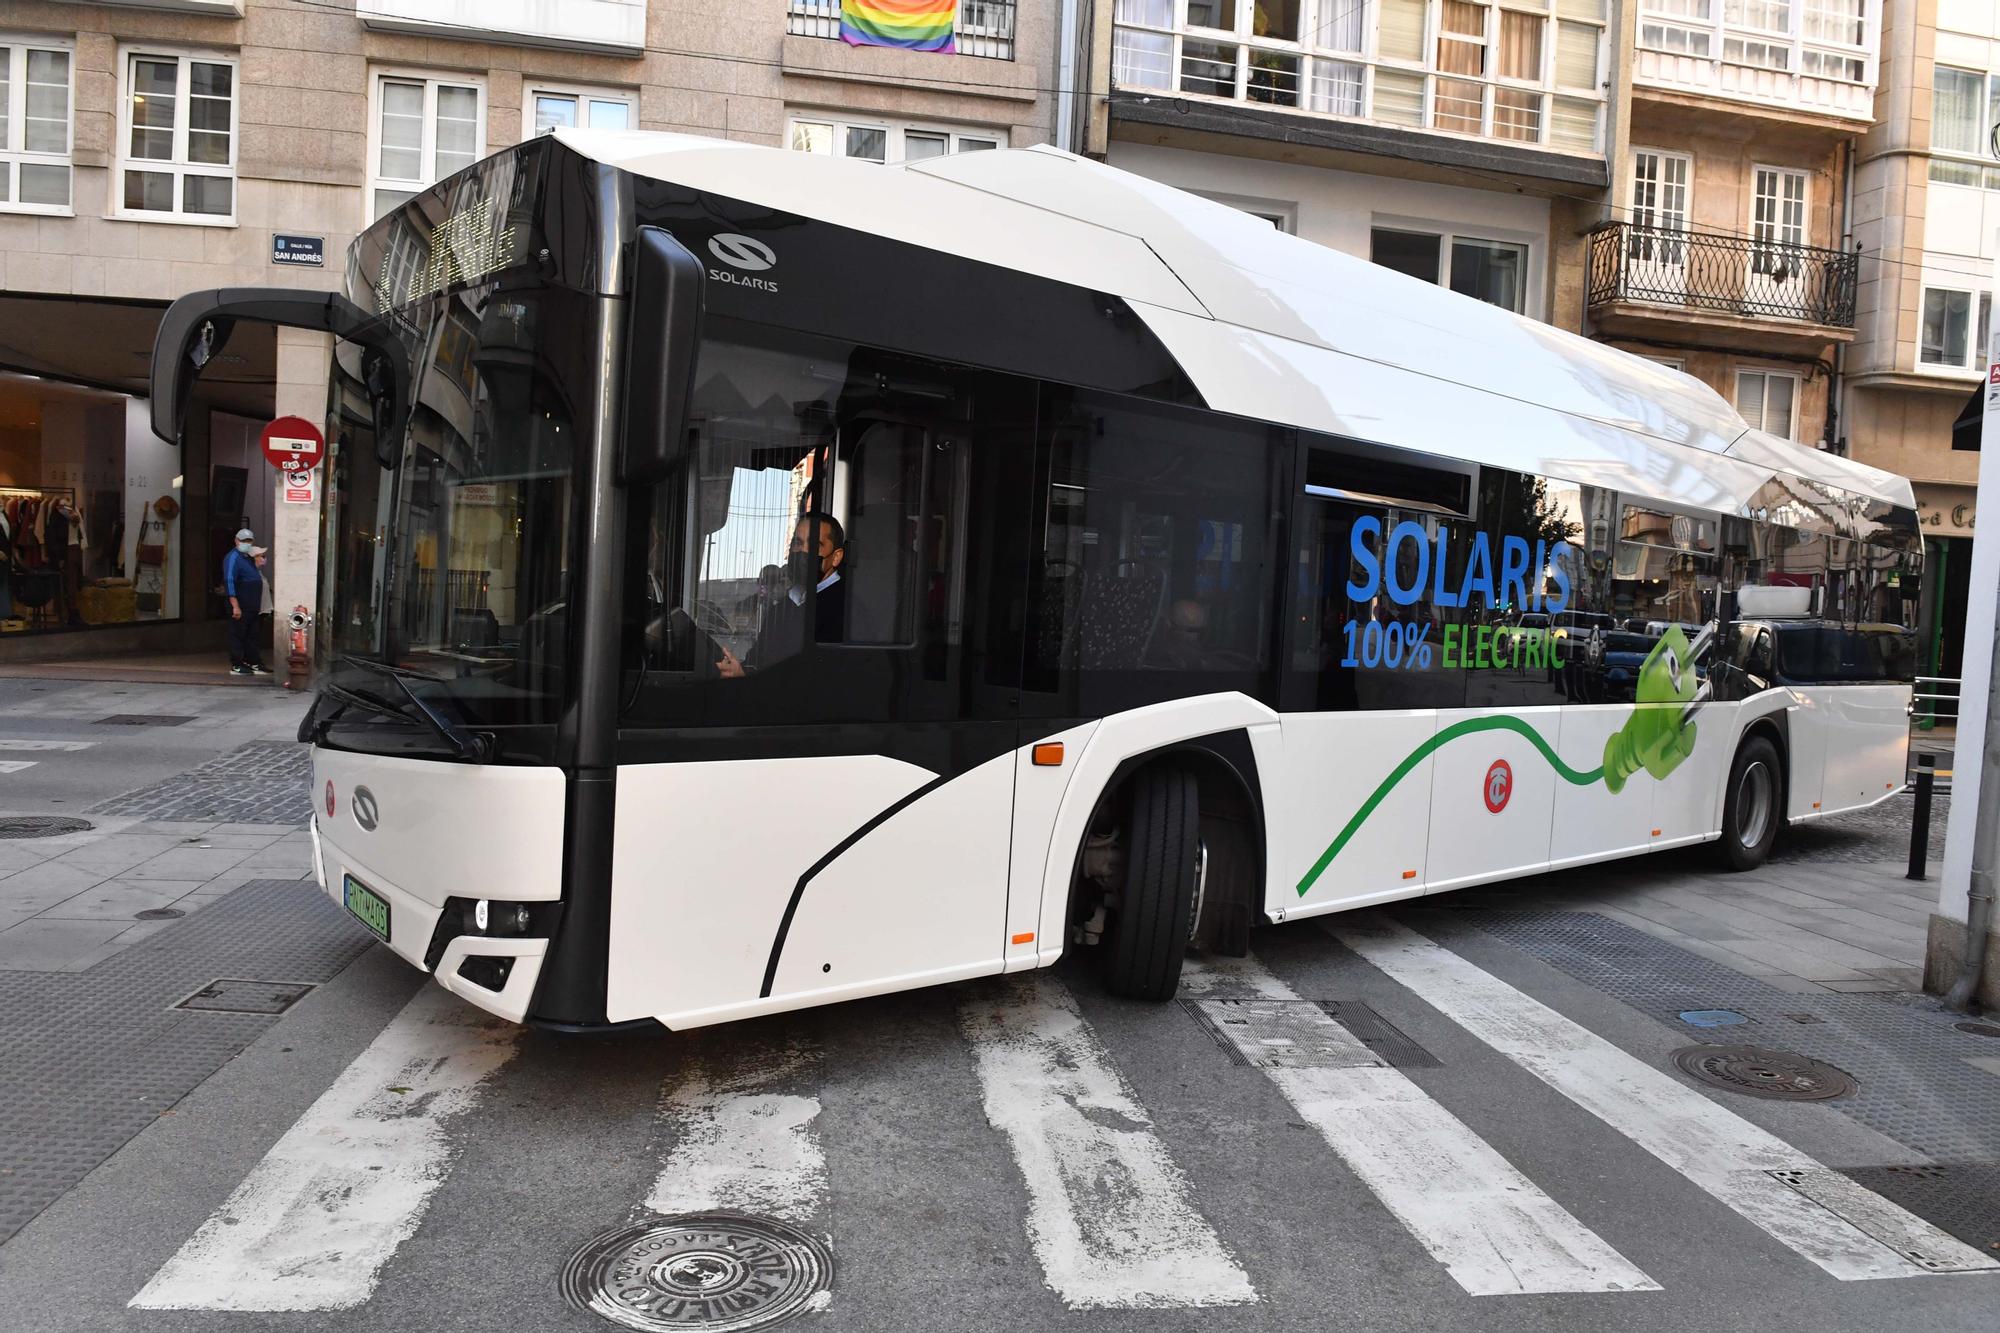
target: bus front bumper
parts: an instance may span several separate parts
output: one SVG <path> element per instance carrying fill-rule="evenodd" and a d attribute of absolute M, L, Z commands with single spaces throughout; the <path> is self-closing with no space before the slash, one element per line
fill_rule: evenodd
<path fill-rule="evenodd" d="M 456 933 L 443 943 L 441 953 L 435 952 L 440 923 L 447 909 L 427 902 L 354 861 L 321 835 L 318 815 L 309 826 L 315 876 L 320 887 L 334 903 L 347 911 L 347 884 L 350 879 L 389 905 L 388 947 L 418 969 L 430 971 L 439 984 L 469 1002 L 515 1024 L 524 1021 L 550 940 L 543 938 L 515 938 Z"/>

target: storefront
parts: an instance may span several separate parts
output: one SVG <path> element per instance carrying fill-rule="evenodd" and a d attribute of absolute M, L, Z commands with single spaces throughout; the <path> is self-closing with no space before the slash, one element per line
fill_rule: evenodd
<path fill-rule="evenodd" d="M 34 333 L 0 360 L 0 663 L 170 656 L 208 651 L 226 665 L 218 619 L 227 612 L 217 589 L 222 558 L 237 528 L 249 525 L 268 543 L 273 521 L 274 474 L 259 452 L 257 433 L 271 414 L 273 346 L 269 331 L 248 329 L 233 337 L 194 404 L 180 446 L 156 438 L 143 392 L 161 304 L 0 296 L 0 321 Z"/>
<path fill-rule="evenodd" d="M 0 636 L 177 621 L 182 607 L 182 578 L 173 553 L 185 543 L 183 478 L 177 450 L 154 437 L 145 425 L 144 402 L 123 395 L 23 375 L 0 374 Z"/>
<path fill-rule="evenodd" d="M 1976 488 L 1970 485 L 1914 482 L 1919 523 L 1925 546 L 1924 583 L 1920 610 L 1924 674 L 1956 679 L 1962 671 L 1967 598 L 1976 516 Z"/>

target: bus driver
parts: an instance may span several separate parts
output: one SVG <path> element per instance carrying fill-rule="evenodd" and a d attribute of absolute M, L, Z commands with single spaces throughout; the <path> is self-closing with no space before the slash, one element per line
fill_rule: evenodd
<path fill-rule="evenodd" d="M 750 650 L 740 660 L 725 647 L 716 665 L 719 676 L 737 678 L 799 652 L 806 645 L 807 588 L 813 588 L 811 641 L 823 643 L 841 642 L 846 621 L 846 586 L 840 570 L 846 554 L 844 528 L 834 516 L 817 510 L 804 513 L 799 519 L 791 541 L 786 570 L 789 587 L 767 615 Z"/>

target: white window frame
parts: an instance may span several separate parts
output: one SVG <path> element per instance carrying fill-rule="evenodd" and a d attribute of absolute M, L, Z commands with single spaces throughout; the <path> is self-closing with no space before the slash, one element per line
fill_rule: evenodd
<path fill-rule="evenodd" d="M 1732 404 L 1741 415 L 1743 377 L 1753 375 L 1762 377 L 1767 385 L 1762 399 L 1763 407 L 1760 412 L 1762 420 L 1750 423 L 1753 427 L 1795 442 L 1801 415 L 1804 376 L 1797 372 L 1759 366 L 1738 367 L 1734 372 Z M 1768 382 L 1780 378 L 1790 381 L 1792 390 L 1791 403 L 1791 420 L 1785 432 L 1771 431 L 1768 426 Z"/>
<path fill-rule="evenodd" d="M 114 171 L 109 190 L 109 214 L 113 219 L 163 224 L 235 228 L 241 203 L 241 182 L 237 175 L 243 90 L 241 63 L 235 55 L 205 49 L 146 43 L 132 43 L 118 47 L 118 103 Z M 141 59 L 174 60 L 178 62 L 172 160 L 131 158 L 130 154 L 132 134 L 132 73 L 134 62 Z M 197 63 L 225 65 L 231 69 L 229 161 L 224 165 L 189 162 L 187 150 L 192 92 L 190 64 Z M 135 209 L 125 205 L 125 181 L 128 170 L 172 175 L 174 208 L 170 210 Z M 184 212 L 184 180 L 190 176 L 220 177 L 231 180 L 231 211 L 228 215 Z"/>
<path fill-rule="evenodd" d="M 1946 375 L 1979 375 L 1984 373 L 1986 347 L 1980 328 L 1982 311 L 1991 319 L 1991 294 L 1975 285 L 1925 281 L 1921 283 L 1917 312 L 1918 325 L 1915 349 L 1915 368 L 1918 373 Z M 1924 358 L 1922 327 L 1923 310 L 1928 297 L 1933 292 L 1968 296 L 1965 359 L 1958 361 L 1932 361 Z"/>
<path fill-rule="evenodd" d="M 1752 238 L 1753 242 L 1778 246 L 1810 245 L 1812 217 L 1810 192 L 1811 174 L 1805 170 L 1766 163 L 1753 163 L 1750 179 L 1751 185 L 1744 235 Z M 1778 184 L 1778 193 L 1773 198 L 1774 213 L 1771 236 L 1765 241 L 1757 242 L 1758 173 L 1771 172 Z M 1799 227 L 1796 242 L 1783 236 L 1785 226 L 1784 213 L 1787 203 L 1783 184 L 1788 178 L 1799 182 Z"/>
<path fill-rule="evenodd" d="M 788 151 L 806 151 L 792 148 L 795 127 L 801 124 L 831 127 L 835 137 L 834 151 L 828 155 L 842 160 L 870 162 L 874 159 L 849 156 L 843 151 L 845 132 L 850 129 L 877 130 L 885 133 L 883 165 L 904 163 L 905 135 L 910 132 L 947 136 L 949 141 L 948 156 L 962 151 L 961 142 L 967 140 L 988 144 L 995 149 L 1007 147 L 1008 137 L 1004 129 L 915 121 L 904 121 L 831 112 L 823 113 L 808 109 L 787 111 L 784 143 Z"/>
<path fill-rule="evenodd" d="M 1810 78 L 1852 85 L 1867 85 L 1875 80 L 1878 60 L 1873 47 L 1882 25 L 1881 5 L 1865 0 L 1857 17 L 1861 41 L 1850 43 L 1835 37 L 1809 35 L 1806 26 L 1811 0 L 1785 0 L 1787 11 L 1783 27 L 1764 27 L 1751 20 L 1750 10 L 1755 7 L 1759 17 L 1769 16 L 1767 0 L 1706 0 L 1639 0 L 1634 45 L 1643 50 L 1767 71 L 1790 78 Z M 1828 61 L 1858 62 L 1859 76 L 1826 72 Z M 1821 68 L 1807 70 L 1808 56 L 1818 57 Z M 1730 17 L 1734 7 L 1743 17 Z"/>
<path fill-rule="evenodd" d="M 639 128 L 638 97 L 632 90 L 560 82 L 524 80 L 521 131 L 523 141 L 536 137 L 536 99 L 542 96 L 568 98 L 577 102 L 580 115 L 579 126 L 588 127 L 581 115 L 587 102 L 619 103 L 628 109 L 628 128 L 635 130 Z"/>
<path fill-rule="evenodd" d="M 472 88 L 476 95 L 475 161 L 486 155 L 488 140 L 488 105 L 486 80 L 482 77 L 399 67 L 374 67 L 370 69 L 367 138 L 367 179 L 362 201 L 363 227 L 376 220 L 375 195 L 381 189 L 420 193 L 436 183 L 437 92 L 440 86 Z M 381 129 L 385 83 L 418 84 L 424 88 L 423 119 L 419 151 L 420 171 L 426 178 L 420 181 L 380 176 Z"/>
<path fill-rule="evenodd" d="M 1142 20 L 1144 5 L 1114 5 L 1112 67 L 1120 68 L 1119 32 L 1170 38 L 1169 87 L 1154 90 L 1183 98 L 1248 103 L 1299 115 L 1390 124 L 1427 133 L 1533 146 L 1555 152 L 1601 154 L 1605 141 L 1605 124 L 1609 4 L 1598 18 L 1539 0 L 1473 0 L 1486 8 L 1484 33 L 1474 40 L 1483 45 L 1487 69 L 1481 76 L 1445 73 L 1437 67 L 1437 52 L 1442 33 L 1442 0 L 1425 0 L 1421 57 L 1413 60 L 1381 54 L 1380 0 L 1301 0 L 1300 39 L 1290 40 L 1254 34 L 1255 5 L 1238 0 L 1234 29 L 1195 27 L 1188 22 L 1187 0 L 1167 0 L 1167 24 Z M 1537 79 L 1502 78 L 1495 72 L 1503 10 L 1542 21 L 1541 66 Z M 1571 88 L 1556 81 L 1556 59 L 1561 26 L 1566 23 L 1597 30 L 1596 84 L 1590 89 Z M 1185 46 L 1188 41 L 1221 45 L 1235 52 L 1233 87 L 1228 95 L 1184 90 Z M 1481 85 L 1481 126 L 1478 132 L 1437 127 L 1436 84 L 1440 77 Z M 1298 70 L 1292 103 L 1270 102 L 1252 96 L 1252 56 L 1257 52 L 1280 57 Z M 1495 90 L 1533 94 L 1539 111 L 1534 138 L 1495 135 Z M 1419 80 L 1420 101 L 1416 123 L 1376 115 L 1378 74 Z M 1559 102 L 1572 112 L 1580 102 L 1595 107 L 1595 132 L 1589 149 L 1572 148 L 1555 139 Z M 1337 70 L 1338 88 L 1347 89 L 1359 73 L 1359 114 L 1309 105 L 1318 94 L 1317 72 L 1323 68 Z M 1333 30 L 1327 20 L 1365 3 L 1359 51 L 1318 45 L 1319 34 Z M 1218 65 L 1217 82 L 1224 81 L 1224 66 Z M 1137 70 L 1146 61 L 1124 66 Z"/>
<path fill-rule="evenodd" d="M 1495 246 L 1513 247 L 1522 251 L 1524 260 L 1521 277 L 1522 308 L 1511 312 L 1531 318 L 1541 319 L 1541 245 L 1534 237 L 1501 231 L 1477 232 L 1437 221 L 1376 214 L 1370 220 L 1371 256 L 1373 232 L 1381 230 L 1436 237 L 1439 241 L 1439 270 L 1436 285 L 1442 290 L 1451 292 L 1451 268 L 1455 243 L 1460 241 Z"/>
<path fill-rule="evenodd" d="M 52 216 L 74 216 L 75 172 L 74 164 L 76 55 L 73 42 L 62 38 L 0 33 L 0 47 L 9 53 L 5 139 L 0 139 L 0 163 L 9 164 L 6 198 L 0 200 L 0 212 Z M 26 150 L 26 109 L 28 52 L 33 51 L 60 53 L 66 57 L 68 83 L 64 150 L 59 154 Z M 20 203 L 20 173 L 23 166 L 62 166 L 69 178 L 69 202 L 62 205 Z"/>
<path fill-rule="evenodd" d="M 1935 62 L 1932 87 L 1935 91 L 1935 71 L 1943 70 L 1978 80 L 1980 88 L 1979 111 L 1975 123 L 1979 131 L 1975 148 L 1969 151 L 1938 147 L 1936 141 L 1939 122 L 1937 105 L 1933 101 L 1931 142 L 1926 146 L 1931 158 L 1928 175 L 1932 183 L 1957 185 L 1968 188 L 2000 189 L 2000 167 L 1993 152 L 1991 120 L 1995 111 L 2000 109 L 2000 74 L 1940 60 Z M 1970 179 L 1953 179 L 1962 175 Z"/>

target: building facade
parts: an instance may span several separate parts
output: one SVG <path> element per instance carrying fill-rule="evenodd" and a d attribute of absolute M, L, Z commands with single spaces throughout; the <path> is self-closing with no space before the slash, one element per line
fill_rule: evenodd
<path fill-rule="evenodd" d="M 883 162 L 1050 140 L 1055 120 L 1056 23 L 1048 7 L 1003 0 L 960 0 L 953 53 L 851 46 L 839 39 L 839 0 L 167 0 L 88 4 L 58 0 L 13 0 L 0 11 L 0 540 L 0 660 L 221 648 L 219 566 L 235 530 L 249 525 L 268 546 L 278 619 L 315 606 L 319 512 L 262 459 L 257 435 L 273 416 L 324 417 L 327 345 L 322 335 L 240 328 L 205 375 L 178 450 L 152 437 L 142 396 L 154 332 L 167 302 L 188 290 L 233 286 L 340 287 L 347 243 L 380 213 L 485 154 L 552 127 L 574 125 L 699 133 Z"/>
<path fill-rule="evenodd" d="M 1632 0 L 1623 19 L 1630 129 L 1618 152 L 1608 215 L 1590 236 L 1589 327 L 1598 338 L 1675 366 L 1719 391 L 1753 426 L 1809 446 L 1846 451 L 1850 434 L 1839 385 L 1855 330 L 1859 273 L 1872 265 L 1854 249 L 1852 188 L 1854 147 L 1872 120 L 1881 24 L 1874 0 Z"/>
<path fill-rule="evenodd" d="M 2000 157 L 1993 134 L 2000 96 L 2000 9 L 1989 0 L 1886 0 L 1887 24 L 1876 122 L 1862 142 L 1856 170 L 1856 239 L 1890 260 L 1863 273 L 1858 334 L 1849 365 L 1853 456 L 1911 477 L 1916 491 L 1926 551 L 1922 621 L 1930 676 L 1961 676 L 1965 612 L 1977 507 L 1975 491 L 1979 453 L 1952 448 L 1952 423 L 1986 370 L 1996 226 L 2000 226 Z"/>
<path fill-rule="evenodd" d="M 1116 165 L 1244 209 L 1300 236 L 1572 330 L 1582 324 L 1583 235 L 1596 219 L 1609 182 L 1609 146 L 1615 141 L 1612 0 L 1111 0 L 1096 7 L 1089 37 L 1091 112 L 1079 146 Z"/>

